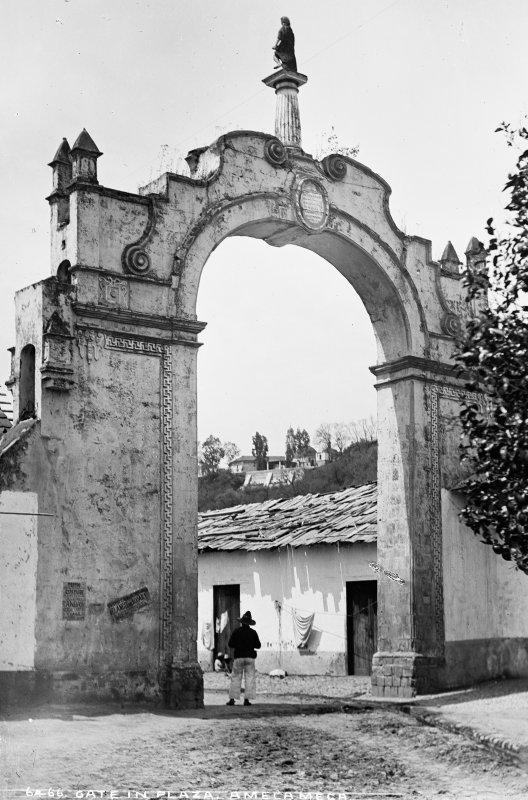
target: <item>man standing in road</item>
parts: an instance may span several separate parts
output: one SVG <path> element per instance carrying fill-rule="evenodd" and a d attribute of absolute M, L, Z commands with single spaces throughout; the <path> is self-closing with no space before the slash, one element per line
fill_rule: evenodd
<path fill-rule="evenodd" d="M 228 644 L 229 648 L 234 648 L 234 659 L 232 669 L 228 705 L 234 705 L 236 700 L 240 699 L 242 676 L 244 676 L 244 706 L 251 706 L 250 699 L 256 698 L 256 681 L 255 660 L 257 655 L 256 650 L 262 648 L 257 632 L 250 627 L 256 624 L 252 617 L 251 612 L 246 611 L 242 617 L 238 620 L 242 625 L 231 634 Z"/>

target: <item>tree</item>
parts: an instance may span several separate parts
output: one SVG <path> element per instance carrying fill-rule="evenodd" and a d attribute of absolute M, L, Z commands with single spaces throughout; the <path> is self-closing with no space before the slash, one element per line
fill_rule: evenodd
<path fill-rule="evenodd" d="M 267 465 L 268 445 L 267 438 L 257 431 L 255 435 L 252 438 L 253 445 L 252 454 L 256 459 L 256 470 L 265 470 Z"/>
<path fill-rule="evenodd" d="M 333 433 L 333 439 L 336 449 L 342 454 L 350 442 L 350 427 L 345 423 L 334 423 L 332 427 Z"/>
<path fill-rule="evenodd" d="M 298 427 L 294 435 L 295 450 L 295 454 L 297 457 L 301 457 L 305 456 L 310 446 L 310 437 L 306 429 L 302 430 Z"/>
<path fill-rule="evenodd" d="M 482 259 L 468 266 L 464 280 L 468 290 L 467 301 L 474 310 L 459 343 L 458 363 L 470 374 L 469 389 L 484 393 L 485 403 L 469 401 L 462 407 L 463 457 L 472 465 L 472 476 L 465 481 L 466 503 L 461 515 L 470 529 L 507 561 L 513 561 L 519 569 L 528 575 L 528 266 L 528 150 L 524 149 L 505 186 L 510 192 L 510 201 L 506 207 L 510 214 L 505 234 L 498 236 L 490 218 L 487 225 L 490 258 L 488 264 Z M 528 130 L 511 131 L 507 124 L 497 129 L 507 131 L 510 145 L 518 141 L 526 148 Z M 486 301 L 491 292 L 493 300 L 491 307 Z"/>
<path fill-rule="evenodd" d="M 208 475 L 215 475 L 218 471 L 219 463 L 225 454 L 225 450 L 219 438 L 211 435 L 201 444 L 199 451 L 199 461 L 202 467 L 203 474 Z"/>
<path fill-rule="evenodd" d="M 224 457 L 228 464 L 239 456 L 241 452 L 237 445 L 231 442 L 225 442 L 223 445 L 224 453 Z"/>
<path fill-rule="evenodd" d="M 326 423 L 322 423 L 316 431 L 315 436 L 315 440 L 321 449 L 321 450 L 325 451 L 330 454 L 332 447 L 332 438 L 333 440 L 332 426 Z"/>
<path fill-rule="evenodd" d="M 352 443 L 369 442 L 377 441 L 377 428 L 376 421 L 372 415 L 370 417 L 357 420 L 352 422 L 349 427 L 350 438 Z"/>
<path fill-rule="evenodd" d="M 285 463 L 286 467 L 292 467 L 295 454 L 295 438 L 293 428 L 289 427 L 286 434 L 285 453 Z"/>

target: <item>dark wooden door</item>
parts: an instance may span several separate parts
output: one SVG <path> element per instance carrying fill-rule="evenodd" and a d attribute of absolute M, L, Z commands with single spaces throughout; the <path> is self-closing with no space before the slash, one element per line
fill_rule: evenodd
<path fill-rule="evenodd" d="M 213 590 L 214 622 L 215 630 L 215 655 L 219 653 L 228 653 L 232 659 L 234 653 L 228 648 L 227 644 L 233 630 L 239 627 L 240 609 L 240 587 L 237 583 L 228 585 L 214 585 Z"/>
<path fill-rule="evenodd" d="M 372 670 L 372 658 L 377 648 L 377 581 L 372 581 L 346 582 L 347 598 L 347 637 L 348 659 L 348 673 L 358 675 L 370 675 Z"/>

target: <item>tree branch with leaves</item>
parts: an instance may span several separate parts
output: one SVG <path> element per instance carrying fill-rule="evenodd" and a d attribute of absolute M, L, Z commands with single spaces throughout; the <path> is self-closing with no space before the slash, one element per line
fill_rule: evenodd
<path fill-rule="evenodd" d="M 469 265 L 464 277 L 468 303 L 477 305 L 477 310 L 469 321 L 459 343 L 458 363 L 470 376 L 468 388 L 485 394 L 485 408 L 476 402 L 466 402 L 461 413 L 463 436 L 463 456 L 472 466 L 472 476 L 465 481 L 466 505 L 461 515 L 466 524 L 499 555 L 528 574 L 528 168 L 527 129 L 513 130 L 504 123 L 499 129 L 507 133 L 510 145 L 521 144 L 524 148 L 518 158 L 515 171 L 509 176 L 505 189 L 510 192 L 509 217 L 505 233 L 499 236 L 491 218 L 486 225 L 490 237 L 488 262 L 481 260 Z"/>

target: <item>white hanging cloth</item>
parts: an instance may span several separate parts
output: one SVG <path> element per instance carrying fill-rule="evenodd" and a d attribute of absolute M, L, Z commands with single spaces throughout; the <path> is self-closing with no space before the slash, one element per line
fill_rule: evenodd
<path fill-rule="evenodd" d="M 202 642 L 205 648 L 209 650 L 214 650 L 214 640 L 213 635 L 212 626 L 211 622 L 204 622 L 202 626 Z"/>
<path fill-rule="evenodd" d="M 295 642 L 298 649 L 303 649 L 307 647 L 308 641 L 312 630 L 315 613 L 304 615 L 294 608 L 292 611 L 292 615 L 294 626 L 294 630 Z"/>

